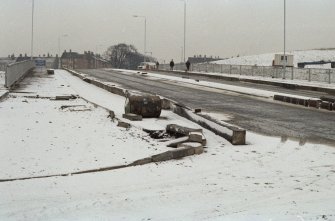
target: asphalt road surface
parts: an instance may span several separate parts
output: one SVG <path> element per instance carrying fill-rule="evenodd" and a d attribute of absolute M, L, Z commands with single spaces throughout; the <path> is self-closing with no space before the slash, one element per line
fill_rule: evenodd
<path fill-rule="evenodd" d="M 137 90 L 149 93 L 161 95 L 168 98 L 182 103 L 192 108 L 200 108 L 206 111 L 227 114 L 232 117 L 228 122 L 242 127 L 250 131 L 267 135 L 280 136 L 284 139 L 290 138 L 299 139 L 300 143 L 311 142 L 335 145 L 335 112 L 302 107 L 266 99 L 249 96 L 217 89 L 213 89 L 201 86 L 197 86 L 174 81 L 150 78 L 144 75 L 136 74 L 132 74 L 109 70 L 98 70 L 90 69 L 88 70 L 78 70 L 83 73 L 88 74 L 102 80 L 113 82 L 123 86 L 123 88 L 131 90 Z M 287 90 L 292 94 L 307 95 L 311 96 L 313 92 L 293 90 L 295 91 Z M 260 88 L 260 86 L 255 84 L 249 84 L 246 86 Z M 288 89 L 277 88 L 280 92 L 284 92 Z M 269 89 L 277 89 L 273 86 L 269 87 L 265 86 Z M 316 97 L 321 94 L 314 95 Z"/>

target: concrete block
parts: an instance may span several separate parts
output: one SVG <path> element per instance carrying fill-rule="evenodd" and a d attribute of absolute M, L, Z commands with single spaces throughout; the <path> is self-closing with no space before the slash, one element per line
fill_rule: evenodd
<path fill-rule="evenodd" d="M 117 126 L 120 127 L 126 128 L 130 128 L 130 124 L 122 121 L 118 121 L 118 122 Z"/>
<path fill-rule="evenodd" d="M 328 110 L 332 110 L 333 109 L 332 105 L 333 106 L 331 102 L 326 101 L 322 101 L 320 105 L 320 108 Z"/>
<path fill-rule="evenodd" d="M 195 152 L 193 147 L 187 146 L 183 146 L 183 144 L 181 144 L 178 148 L 170 151 L 172 154 L 173 159 L 177 159 L 192 155 L 194 155 Z"/>
<path fill-rule="evenodd" d="M 83 78 L 83 82 L 84 81 L 88 83 L 91 83 L 91 79 L 89 78 Z"/>
<path fill-rule="evenodd" d="M 134 114 L 128 113 L 127 114 L 123 114 L 122 117 L 129 120 L 134 121 L 142 121 L 142 116 Z"/>
<path fill-rule="evenodd" d="M 311 99 L 309 100 L 308 101 L 308 106 L 310 107 L 319 108 L 320 106 L 320 101 L 319 100 Z"/>
<path fill-rule="evenodd" d="M 289 97 L 285 96 L 284 98 L 284 102 L 291 103 L 291 97 Z"/>
<path fill-rule="evenodd" d="M 199 154 L 203 153 L 204 149 L 203 145 L 199 143 L 195 142 L 186 142 L 188 143 L 183 143 L 179 145 L 178 144 L 178 148 L 193 148 L 194 150 L 194 154 Z"/>
<path fill-rule="evenodd" d="M 204 151 L 204 147 L 201 145 L 202 146 L 194 147 L 195 154 L 199 154 L 198 155 L 203 153 Z"/>
<path fill-rule="evenodd" d="M 294 97 L 291 98 L 291 103 L 294 104 L 298 104 L 299 103 L 299 99 Z"/>
<path fill-rule="evenodd" d="M 327 101 L 333 103 L 335 103 L 335 97 L 325 96 L 323 96 L 319 98 L 323 101 Z"/>
<path fill-rule="evenodd" d="M 152 162 L 152 158 L 150 157 L 146 157 L 148 158 L 142 158 L 144 159 L 137 160 L 130 164 L 128 165 L 131 166 L 135 166 L 147 164 Z"/>
<path fill-rule="evenodd" d="M 192 132 L 201 132 L 202 134 L 202 130 L 201 128 L 197 129 L 185 127 L 175 124 L 168 124 L 166 127 L 167 134 L 168 133 L 177 136 L 187 136 Z"/>
<path fill-rule="evenodd" d="M 56 95 L 55 100 L 69 100 L 73 98 L 71 95 L 64 95 L 62 96 L 57 96 Z"/>
<path fill-rule="evenodd" d="M 165 161 L 173 159 L 173 155 L 171 151 L 167 151 L 156 155 L 154 155 L 151 157 L 152 161 L 152 162 L 156 162 Z"/>
<path fill-rule="evenodd" d="M 235 130 L 234 129 L 233 134 L 231 138 L 231 143 L 234 145 L 244 145 L 246 142 L 246 131 L 244 130 Z"/>
<path fill-rule="evenodd" d="M 167 142 L 166 144 L 168 147 L 172 147 L 175 148 L 180 144 L 188 141 L 189 140 L 189 136 L 183 136 L 185 137 L 181 137 Z"/>
<path fill-rule="evenodd" d="M 47 74 L 49 75 L 53 75 L 54 73 L 54 69 L 47 69 Z"/>
<path fill-rule="evenodd" d="M 192 142 L 197 142 L 203 144 L 201 145 L 206 145 L 206 139 L 202 133 L 200 132 L 190 132 L 189 137 L 189 141 Z"/>
<path fill-rule="evenodd" d="M 163 98 L 162 100 L 161 98 L 162 104 L 162 109 L 166 110 L 170 110 L 171 108 L 171 101 L 167 99 Z"/>
<path fill-rule="evenodd" d="M 156 118 L 160 116 L 162 107 L 162 104 L 161 100 L 159 96 L 149 95 L 130 95 L 126 100 L 125 109 L 125 113 L 131 113 L 135 114 L 140 115 L 145 118 Z"/>
<path fill-rule="evenodd" d="M 194 108 L 194 113 L 200 113 L 201 111 L 201 109 L 200 108 L 196 108 L 195 110 Z"/>
<path fill-rule="evenodd" d="M 274 95 L 274 100 L 283 101 L 284 101 L 284 96 L 280 95 Z"/>
<path fill-rule="evenodd" d="M 308 103 L 306 99 L 298 99 L 298 104 L 304 106 L 308 106 Z"/>

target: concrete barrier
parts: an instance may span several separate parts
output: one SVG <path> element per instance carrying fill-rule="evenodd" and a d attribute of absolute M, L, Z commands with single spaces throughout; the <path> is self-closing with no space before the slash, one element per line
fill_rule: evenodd
<path fill-rule="evenodd" d="M 221 122 L 217 122 L 213 120 L 209 120 L 202 117 L 183 107 L 175 104 L 172 110 L 175 113 L 198 124 L 203 127 L 224 138 L 230 142 L 234 145 L 245 145 L 246 143 L 246 130 L 237 126 L 226 123 Z"/>
<path fill-rule="evenodd" d="M 5 86 L 8 88 L 19 82 L 21 80 L 35 67 L 35 63 L 34 60 L 28 60 L 20 62 L 10 64 L 7 66 L 5 76 Z"/>

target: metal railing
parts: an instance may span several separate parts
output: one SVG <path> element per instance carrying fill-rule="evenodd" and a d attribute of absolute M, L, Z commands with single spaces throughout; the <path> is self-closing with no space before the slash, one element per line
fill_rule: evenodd
<path fill-rule="evenodd" d="M 25 61 L 14 63 L 7 65 L 6 69 L 5 78 L 5 85 L 6 87 L 10 87 L 25 76 L 31 69 L 35 67 L 35 63 L 34 60 L 27 60 Z"/>
<path fill-rule="evenodd" d="M 197 72 L 221 73 L 233 75 L 247 76 L 251 76 L 269 78 L 299 80 L 313 82 L 319 82 L 326 83 L 330 84 L 335 83 L 335 70 L 333 69 L 302 68 L 290 67 L 286 67 L 285 74 L 282 67 L 270 66 L 233 65 L 225 64 L 203 63 L 197 64 L 191 64 L 190 71 Z M 181 63 L 174 65 L 174 70 L 186 71 L 186 67 L 184 63 L 180 64 Z M 163 64 L 158 67 L 163 70 L 170 70 L 170 66 L 167 64 Z"/>

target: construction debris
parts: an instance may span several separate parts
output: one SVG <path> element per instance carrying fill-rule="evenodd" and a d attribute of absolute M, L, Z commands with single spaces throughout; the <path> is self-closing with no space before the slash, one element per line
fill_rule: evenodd
<path fill-rule="evenodd" d="M 188 135 L 192 132 L 201 132 L 202 134 L 202 129 L 196 129 L 184 127 L 176 124 L 170 124 L 166 126 L 166 131 L 172 135 L 177 136 L 175 137 L 190 136 Z"/>
<path fill-rule="evenodd" d="M 130 128 L 131 125 L 128 123 L 122 121 L 118 121 L 118 122 L 117 126 L 120 127 L 126 128 Z"/>
<path fill-rule="evenodd" d="M 125 114 L 123 114 L 122 117 L 131 121 L 142 121 L 142 116 L 140 115 L 129 113 Z"/>
<path fill-rule="evenodd" d="M 159 96 L 147 95 L 129 95 L 126 100 L 125 108 L 125 112 L 126 114 L 130 113 L 139 115 L 143 117 L 144 118 L 156 118 L 160 116 L 162 108 L 162 102 Z"/>

